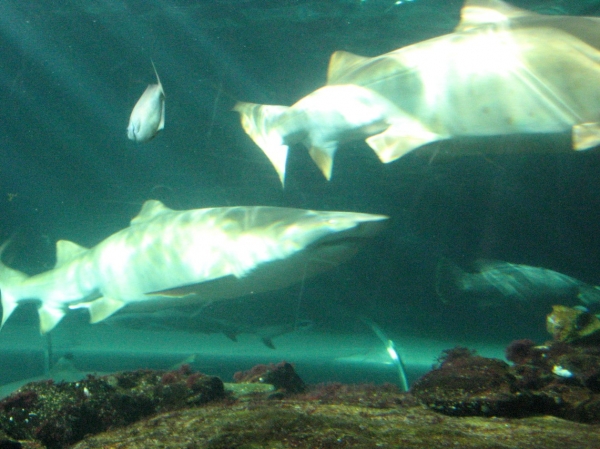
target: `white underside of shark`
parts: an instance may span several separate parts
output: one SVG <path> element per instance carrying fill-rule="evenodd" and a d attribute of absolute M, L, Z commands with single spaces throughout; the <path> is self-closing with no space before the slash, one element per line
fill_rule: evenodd
<path fill-rule="evenodd" d="M 528 133 L 545 133 L 572 132 L 574 150 L 584 150 L 600 144 L 600 18 L 539 15 L 513 7 L 499 0 L 467 0 L 461 11 L 461 21 L 453 33 L 413 44 L 376 57 L 364 57 L 341 51 L 335 52 L 330 61 L 326 86 L 308 95 L 290 107 L 239 103 L 235 109 L 241 113 L 244 130 L 270 159 L 283 182 L 288 146 L 300 141 L 307 146 L 312 157 L 328 180 L 331 175 L 332 158 L 339 144 L 349 140 L 363 138 L 384 163 L 390 162 L 425 144 L 458 136 L 483 136 Z M 337 87 L 342 95 L 324 95 L 323 91 Z M 351 90 L 349 86 L 361 87 L 361 91 Z M 360 117 L 362 120 L 350 120 L 346 117 Z M 319 118 L 307 121 L 306 115 Z"/>
<path fill-rule="evenodd" d="M 173 211 L 158 201 L 147 201 L 128 227 L 110 236 L 89 250 L 68 241 L 57 241 L 57 260 L 54 269 L 29 277 L 0 263 L 0 286 L 3 310 L 2 326 L 20 302 L 38 301 L 41 333 L 48 332 L 60 321 L 69 309 L 88 308 L 92 322 L 101 321 L 127 305 L 130 310 L 149 310 L 230 298 L 283 287 L 332 267 L 352 256 L 356 250 L 358 241 L 371 236 L 378 230 L 385 216 L 347 212 L 328 212 L 272 207 L 231 207 Z"/>

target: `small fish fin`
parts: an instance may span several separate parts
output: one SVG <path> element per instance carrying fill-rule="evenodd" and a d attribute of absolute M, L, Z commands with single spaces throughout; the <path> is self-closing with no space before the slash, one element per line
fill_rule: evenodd
<path fill-rule="evenodd" d="M 274 123 L 280 119 L 290 108 L 285 106 L 271 105 L 262 105 L 250 103 L 239 102 L 234 106 L 233 110 L 239 113 L 243 129 L 250 137 L 261 149 L 271 162 L 277 172 L 282 185 L 284 185 L 286 164 L 289 147 L 284 144 L 284 140 L 280 132 L 285 130 L 279 125 L 275 130 Z"/>
<path fill-rule="evenodd" d="M 351 70 L 353 66 L 362 64 L 372 58 L 357 55 L 343 51 L 336 51 L 331 55 L 328 67 L 327 78 L 327 84 L 335 84 L 340 76 L 344 76 Z"/>
<path fill-rule="evenodd" d="M 131 220 L 130 225 L 140 224 L 151 220 L 160 215 L 164 213 L 171 212 L 172 210 L 164 205 L 163 203 L 158 200 L 149 200 L 145 201 L 139 213 Z"/>
<path fill-rule="evenodd" d="M 445 139 L 446 137 L 430 132 L 415 122 L 411 123 L 414 125 L 412 131 L 410 125 L 407 129 L 404 125 L 392 125 L 383 132 L 372 136 L 366 139 L 367 144 L 372 148 L 382 163 L 389 163 L 401 157 L 415 149 L 432 142 Z"/>
<path fill-rule="evenodd" d="M 125 302 L 120 300 L 107 297 L 102 297 L 92 301 L 69 306 L 70 309 L 87 308 L 90 314 L 90 323 L 97 323 L 109 317 L 125 306 Z"/>
<path fill-rule="evenodd" d="M 600 122 L 590 122 L 573 126 L 572 131 L 572 136 L 573 148 L 576 150 L 586 150 L 594 147 L 600 144 Z"/>
<path fill-rule="evenodd" d="M 52 307 L 46 304 L 42 304 L 42 306 L 38 308 L 38 312 L 40 324 L 40 330 L 41 334 L 45 334 L 54 328 L 61 320 L 65 316 L 65 312 L 62 308 Z"/>
<path fill-rule="evenodd" d="M 66 264 L 88 251 L 88 249 L 82 246 L 70 241 L 64 240 L 58 240 L 56 243 L 56 262 L 54 268 L 57 268 Z"/>
<path fill-rule="evenodd" d="M 276 349 L 270 337 L 264 337 L 260 339 L 264 345 L 271 349 Z"/>
<path fill-rule="evenodd" d="M 327 143 L 329 144 L 318 146 L 312 146 L 309 150 L 309 154 L 312 159 L 319 168 L 325 178 L 329 181 L 331 177 L 333 162 L 333 158 L 337 149 L 337 143 L 333 142 Z"/>
<path fill-rule="evenodd" d="M 512 19 L 528 16 L 533 16 L 538 14 L 512 6 L 500 0 L 467 0 L 461 10 L 461 19 L 458 25 L 455 29 L 456 32 L 467 31 L 490 23 L 507 24 Z"/>

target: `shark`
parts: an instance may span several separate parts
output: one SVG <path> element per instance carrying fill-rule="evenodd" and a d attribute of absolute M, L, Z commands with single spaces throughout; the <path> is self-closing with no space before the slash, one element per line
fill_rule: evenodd
<path fill-rule="evenodd" d="M 298 143 L 298 135 L 322 173 L 329 179 L 334 155 L 339 145 L 349 140 L 363 138 L 383 163 L 388 163 L 430 143 L 465 136 L 487 136 L 571 132 L 573 150 L 585 150 L 600 144 L 600 17 L 543 15 L 514 7 L 500 0 L 467 0 L 461 10 L 461 20 L 452 33 L 415 43 L 375 57 L 365 57 L 342 51 L 333 52 L 328 66 L 326 87 L 359 86 L 371 92 L 370 103 L 362 107 L 363 112 L 377 104 L 382 111 L 377 122 L 379 126 L 366 127 L 359 121 L 354 128 L 346 120 L 338 130 L 332 129 L 332 119 L 307 121 L 298 112 L 303 99 L 290 107 L 239 103 L 234 109 L 240 112 L 243 129 L 270 159 L 283 182 L 285 161 L 291 144 Z M 331 116 L 347 114 L 347 99 L 316 101 L 313 97 L 310 112 L 320 111 Z M 332 136 L 327 140 L 312 138 L 323 135 Z"/>
<path fill-rule="evenodd" d="M 132 219 L 129 226 L 111 235 L 92 248 L 87 248 L 66 240 L 59 240 L 56 245 L 56 265 L 50 270 L 31 276 L 0 263 L 0 288 L 3 312 L 2 327 L 19 304 L 32 301 L 37 303 L 41 334 L 50 332 L 71 309 L 88 309 L 91 323 L 100 322 L 126 306 L 129 312 L 146 312 L 184 305 L 205 305 L 211 302 L 282 288 L 336 266 L 353 256 L 364 241 L 378 233 L 388 216 L 352 212 L 320 211 L 262 206 L 219 207 L 178 211 L 169 208 L 156 199 L 144 202 L 139 214 Z"/>
<path fill-rule="evenodd" d="M 249 334 L 256 335 L 267 348 L 275 349 L 273 339 L 286 334 L 311 329 L 315 323 L 311 320 L 299 319 L 294 321 L 271 324 L 259 325 L 248 324 L 215 317 L 207 316 L 204 312 L 204 308 L 189 310 L 185 308 L 163 309 L 152 313 L 118 313 L 103 322 L 112 326 L 130 329 L 156 331 L 183 331 L 195 334 L 201 333 L 206 334 L 221 333 L 235 343 L 239 334 Z"/>

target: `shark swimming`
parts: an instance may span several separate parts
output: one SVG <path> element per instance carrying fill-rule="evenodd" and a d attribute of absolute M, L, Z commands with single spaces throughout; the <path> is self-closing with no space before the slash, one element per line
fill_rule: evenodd
<path fill-rule="evenodd" d="M 365 57 L 338 50 L 331 56 L 327 76 L 327 86 L 359 86 L 372 92 L 371 103 L 383 101 L 388 105 L 378 121 L 389 126 L 363 128 L 359 134 L 345 121 L 337 134 L 331 126 L 333 120 L 307 121 L 298 112 L 300 101 L 288 108 L 284 106 L 251 107 L 242 102 L 235 108 L 241 115 L 244 130 L 273 162 L 282 182 L 289 144 L 295 144 L 297 135 L 314 136 L 322 133 L 335 137 L 324 142 L 310 138 L 300 139 L 310 150 L 311 156 L 328 179 L 334 155 L 339 143 L 363 137 L 383 163 L 389 163 L 426 144 L 461 136 L 486 136 L 531 133 L 552 133 L 571 132 L 573 149 L 582 151 L 600 144 L 600 18 L 541 15 L 514 7 L 500 0 L 467 0 L 461 11 L 461 19 L 454 32 L 407 46 L 379 56 Z M 318 102 L 313 99 L 310 110 L 332 115 L 346 114 L 347 102 Z"/>
<path fill-rule="evenodd" d="M 195 334 L 201 333 L 206 334 L 221 333 L 233 342 L 237 342 L 237 335 L 242 334 L 250 334 L 258 336 L 264 345 L 271 349 L 275 349 L 272 339 L 282 335 L 310 329 L 314 324 L 312 320 L 304 319 L 274 324 L 254 325 L 208 316 L 204 312 L 204 308 L 190 310 L 186 308 L 160 310 L 152 313 L 118 313 L 105 320 L 106 324 L 117 327 L 139 330 L 170 331 L 180 331 Z"/>
<path fill-rule="evenodd" d="M 56 243 L 56 263 L 53 269 L 30 277 L 0 262 L 0 288 L 3 309 L 2 326 L 21 302 L 37 302 L 41 333 L 45 333 L 53 329 L 70 309 L 87 308 L 92 323 L 102 321 L 126 306 L 129 312 L 150 311 L 183 305 L 197 305 L 285 287 L 338 265 L 354 255 L 362 242 L 377 234 L 387 216 L 349 212 L 334 212 L 260 206 L 250 207 L 223 207 L 178 211 L 169 209 L 156 199 L 145 202 L 139 214 L 131 220 L 130 226 L 113 234 L 90 249 L 62 239 Z"/>

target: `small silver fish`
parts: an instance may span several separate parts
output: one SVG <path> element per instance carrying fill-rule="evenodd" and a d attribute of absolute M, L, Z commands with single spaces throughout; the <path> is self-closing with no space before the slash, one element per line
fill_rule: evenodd
<path fill-rule="evenodd" d="M 128 139 L 138 142 L 146 142 L 152 139 L 158 132 L 164 128 L 165 116 L 165 94 L 159 77 L 153 62 L 151 60 L 157 79 L 157 84 L 149 84 L 144 92 L 133 108 L 127 129 Z"/>

